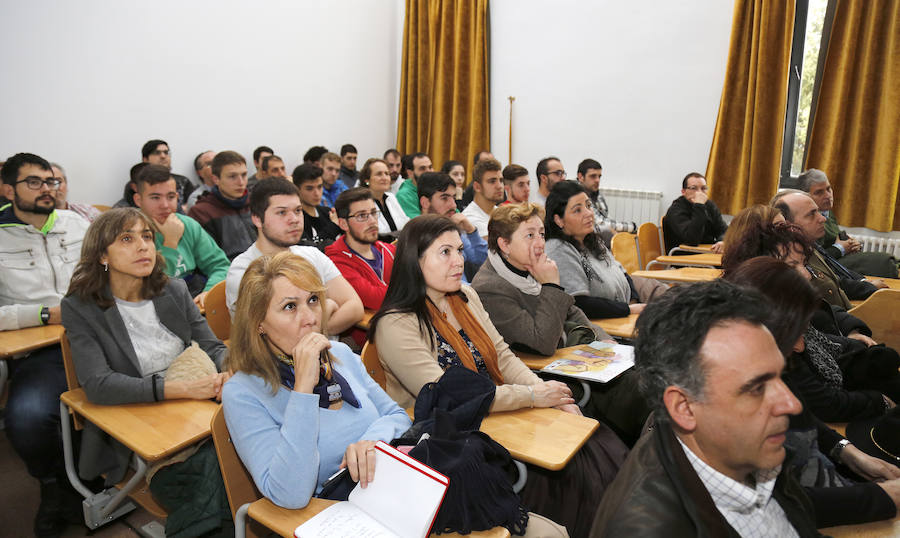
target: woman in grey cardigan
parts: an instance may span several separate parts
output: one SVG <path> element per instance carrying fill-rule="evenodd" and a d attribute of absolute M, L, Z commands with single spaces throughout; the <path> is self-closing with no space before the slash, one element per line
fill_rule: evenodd
<path fill-rule="evenodd" d="M 69 290 L 61 305 L 62 321 L 71 344 L 73 360 L 78 379 L 91 403 L 113 405 L 184 398 L 199 399 L 218 398 L 228 375 L 223 373 L 209 374 L 191 381 L 165 381 L 166 369 L 193 341 L 197 342 L 220 370 L 228 349 L 216 338 L 199 312 L 182 280 L 168 278 L 164 271 L 164 261 L 154 245 L 155 225 L 138 209 L 120 208 L 108 211 L 97 218 L 88 230 L 84 240 L 81 259 L 72 277 Z M 113 484 L 122 478 L 128 467 L 130 451 L 89 423 L 85 429 L 80 452 L 79 475 L 89 479 L 107 472 L 106 484 Z"/>
<path fill-rule="evenodd" d="M 561 285 L 559 271 L 555 262 L 547 258 L 544 248 L 543 210 L 537 203 L 499 205 L 493 212 L 488 227 L 488 240 L 489 252 L 487 262 L 482 265 L 472 283 L 497 330 L 513 349 L 550 356 L 560 347 L 582 343 L 584 339 L 611 340 L 610 336 L 598 326 L 592 324 Z"/>

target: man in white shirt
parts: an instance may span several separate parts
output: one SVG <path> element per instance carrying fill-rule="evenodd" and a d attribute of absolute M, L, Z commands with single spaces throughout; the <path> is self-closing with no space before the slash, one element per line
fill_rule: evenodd
<path fill-rule="evenodd" d="M 315 267 L 327 289 L 328 305 L 331 310 L 328 325 L 328 333 L 336 335 L 351 327 L 362 319 L 364 311 L 360 298 L 329 258 L 315 247 L 297 245 L 303 232 L 303 211 L 298 190 L 294 184 L 279 178 L 271 178 L 259 181 L 250 196 L 251 218 L 258 231 L 258 239 L 250 248 L 233 260 L 226 279 L 226 301 L 230 312 L 234 314 L 241 278 L 252 261 L 263 255 L 270 256 L 288 250 L 304 258 Z"/>
<path fill-rule="evenodd" d="M 473 172 L 473 181 L 474 197 L 472 202 L 462 212 L 476 228 L 481 236 L 486 239 L 488 235 L 488 223 L 492 212 L 496 205 L 503 201 L 503 194 L 502 167 L 499 161 L 492 158 L 480 160 L 475 166 Z"/>
<path fill-rule="evenodd" d="M 601 501 L 590 536 L 637 536 L 648 537 L 691 536 L 817 536 L 812 503 L 792 473 L 781 469 L 786 455 L 784 445 L 790 415 L 799 414 L 803 407 L 780 377 L 786 363 L 772 335 L 764 325 L 769 306 L 758 293 L 719 280 L 674 288 L 647 306 L 638 321 L 638 338 L 635 344 L 635 365 L 641 390 L 654 410 L 654 427 L 636 445 Z"/>

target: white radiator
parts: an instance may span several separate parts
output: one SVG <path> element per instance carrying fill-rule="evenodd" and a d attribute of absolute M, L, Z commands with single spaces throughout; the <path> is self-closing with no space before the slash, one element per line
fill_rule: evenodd
<path fill-rule="evenodd" d="M 890 254 L 900 260 L 900 239 L 896 238 L 879 237 L 853 234 L 852 237 L 859 241 L 861 245 L 861 251 L 866 252 L 885 252 Z"/>
<path fill-rule="evenodd" d="M 619 188 L 613 187 L 600 187 L 599 192 L 604 196 L 609 208 L 609 218 L 618 221 L 631 221 L 639 225 L 645 222 L 651 222 L 658 225 L 662 211 L 662 193 L 658 191 L 651 191 Z"/>

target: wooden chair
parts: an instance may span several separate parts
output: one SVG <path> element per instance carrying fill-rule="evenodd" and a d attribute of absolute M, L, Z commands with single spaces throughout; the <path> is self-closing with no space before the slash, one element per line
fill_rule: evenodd
<path fill-rule="evenodd" d="M 895 349 L 900 349 L 900 289 L 879 289 L 861 304 L 851 309 L 849 313 L 864 321 L 872 331 L 872 337 L 877 341 Z"/>
<path fill-rule="evenodd" d="M 107 211 L 111 209 L 111 206 L 100 204 L 93 204 L 93 205 L 96 209 L 102 213 Z"/>
<path fill-rule="evenodd" d="M 637 237 L 640 259 L 641 269 L 645 270 L 648 269 L 648 264 L 662 254 L 661 237 L 660 229 L 653 223 L 647 222 L 640 225 L 638 229 Z"/>
<path fill-rule="evenodd" d="M 267 534 L 260 524 L 246 521 L 246 514 L 250 504 L 262 497 L 251 476 L 241 461 L 235 449 L 226 424 L 223 408 L 220 406 L 213 416 L 210 427 L 225 487 L 228 500 L 237 530 L 238 520 L 241 519 L 244 535 L 252 537 L 264 536 Z M 242 510 L 241 515 L 237 513 Z"/>
<path fill-rule="evenodd" d="M 614 235 L 611 241 L 611 250 L 615 259 L 620 262 L 629 274 L 640 269 L 640 263 L 638 249 L 635 234 L 620 232 Z"/>
<path fill-rule="evenodd" d="M 374 380 L 385 390 L 386 384 L 386 378 L 383 367 L 380 362 L 376 347 L 374 342 L 366 341 L 361 352 L 361 358 L 366 369 L 370 376 Z"/>
<path fill-rule="evenodd" d="M 224 341 L 230 339 L 230 330 L 231 322 L 230 313 L 227 307 L 225 294 L 226 282 L 223 280 L 215 285 L 210 290 L 205 301 L 206 320 L 212 331 L 219 339 Z"/>

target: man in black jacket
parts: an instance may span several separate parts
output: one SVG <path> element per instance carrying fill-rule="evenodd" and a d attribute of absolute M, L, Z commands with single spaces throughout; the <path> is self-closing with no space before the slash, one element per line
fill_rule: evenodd
<path fill-rule="evenodd" d="M 639 441 L 602 500 L 592 528 L 591 536 L 817 536 L 812 504 L 795 478 L 781 467 L 785 457 L 784 442 L 790 416 L 801 412 L 802 406 L 780 378 L 785 362 L 770 332 L 765 328 L 766 304 L 758 294 L 719 280 L 674 288 L 649 305 L 638 320 L 635 363 L 641 389 L 655 411 L 656 427 Z"/>
<path fill-rule="evenodd" d="M 720 211 L 713 201 L 708 198 L 708 187 L 705 179 L 700 173 L 692 172 L 685 176 L 682 182 L 682 196 L 673 201 L 665 216 L 664 225 L 664 234 L 667 252 L 682 244 L 695 245 L 702 244 L 712 244 L 712 252 L 721 253 L 723 249 L 722 240 L 727 228 Z"/>

